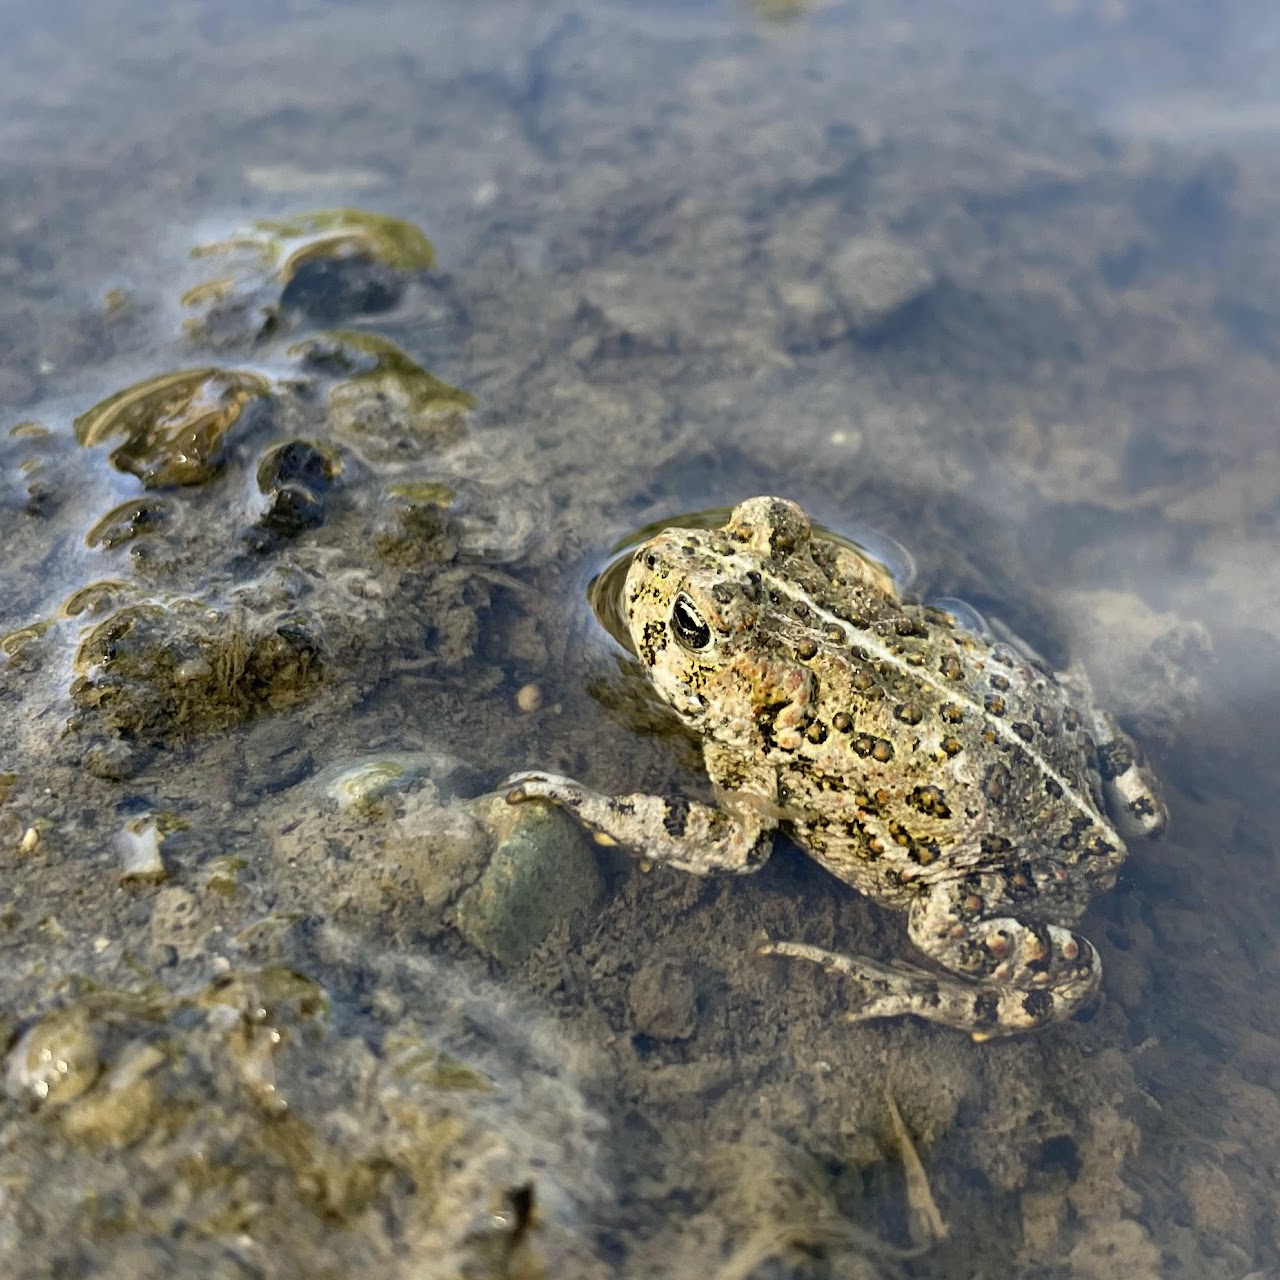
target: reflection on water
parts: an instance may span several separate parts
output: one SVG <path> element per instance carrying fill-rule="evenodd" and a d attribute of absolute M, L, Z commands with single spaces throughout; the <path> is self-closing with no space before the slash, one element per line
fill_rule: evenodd
<path fill-rule="evenodd" d="M 1260 1 L 899 4 L 366 4 L 26 5 L 0 0 L 0 529 L 0 930 L 7 970 L 0 1010 L 0 1271 L 9 1276 L 347 1273 L 393 1276 L 887 1275 L 1244 1276 L 1275 1271 L 1280 1102 L 1276 848 L 1280 634 L 1275 13 Z M 609 793 L 706 790 L 694 744 L 619 671 L 613 598 L 634 538 L 688 510 L 700 528 L 754 492 L 789 496 L 974 631 L 1020 634 L 1058 668 L 1074 655 L 1159 769 L 1172 813 L 1165 841 L 1137 849 L 1084 922 L 1102 952 L 1105 1000 L 1092 1018 L 987 1046 L 910 1020 L 850 1027 L 833 983 L 756 960 L 764 938 L 820 937 L 885 960 L 909 952 L 898 922 L 786 849 L 755 877 L 712 882 L 645 865 L 492 791 L 520 768 L 570 773 Z"/>

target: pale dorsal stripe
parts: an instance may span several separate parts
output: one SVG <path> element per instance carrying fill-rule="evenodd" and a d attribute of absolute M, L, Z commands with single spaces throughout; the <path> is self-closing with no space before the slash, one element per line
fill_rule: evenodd
<path fill-rule="evenodd" d="M 980 714 L 984 722 L 991 725 L 997 734 L 1030 757 L 1042 774 L 1056 782 L 1061 787 L 1064 798 L 1092 823 L 1097 823 L 1122 846 L 1121 838 L 1104 816 L 1083 800 L 1076 785 L 1061 774 L 1031 745 L 1018 736 L 1005 720 L 992 716 L 965 691 L 945 683 L 924 668 L 911 666 L 888 649 L 877 636 L 859 629 L 821 607 L 809 596 L 797 592 L 793 583 L 764 572 L 761 585 L 776 591 L 792 603 L 803 603 L 826 624 L 840 627 L 850 646 L 858 645 L 872 657 L 898 670 L 915 683 L 926 685 L 949 700 L 961 703 Z"/>

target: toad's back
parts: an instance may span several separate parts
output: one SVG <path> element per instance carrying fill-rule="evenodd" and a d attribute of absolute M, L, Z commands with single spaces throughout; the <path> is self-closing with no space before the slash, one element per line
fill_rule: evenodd
<path fill-rule="evenodd" d="M 1107 882 L 1124 855 L 1124 843 L 1104 814 L 1097 748 L 1064 682 L 1016 649 L 968 630 L 943 610 L 900 601 L 887 574 L 854 552 L 793 520 L 786 504 L 767 516 L 775 532 L 766 542 L 727 536 L 727 531 L 671 530 L 655 538 L 629 578 L 632 615 L 668 611 L 680 596 L 702 617 L 717 641 L 700 651 L 664 643 L 654 626 L 647 631 L 648 661 L 661 690 L 663 667 L 679 668 L 673 685 L 695 695 L 684 718 L 709 740 L 708 765 L 715 781 L 731 791 L 764 765 L 775 775 L 775 801 L 794 838 L 833 873 L 881 901 L 901 904 L 926 883 L 993 868 L 1041 889 L 1022 894 L 1045 919 L 1075 919 L 1090 895 Z"/>

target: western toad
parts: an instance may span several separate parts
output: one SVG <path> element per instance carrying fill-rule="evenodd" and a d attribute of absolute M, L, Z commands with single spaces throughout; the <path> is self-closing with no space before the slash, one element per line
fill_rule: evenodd
<path fill-rule="evenodd" d="M 977 1039 L 1025 1030 L 1068 1016 L 1093 997 L 1100 980 L 1100 958 L 1088 940 L 1070 931 L 1093 894 L 1110 887 L 1126 852 L 1122 835 L 1158 835 L 1166 812 L 1134 744 L 1096 704 L 1080 667 L 1055 675 L 1022 644 L 977 633 L 943 610 L 901 600 L 885 571 L 836 542 L 813 534 L 807 515 L 791 501 L 762 496 L 741 503 L 720 530 L 664 529 L 636 551 L 624 585 L 623 605 L 634 648 L 656 691 L 699 736 L 719 804 L 648 795 L 602 796 L 567 778 L 522 774 L 509 782 L 511 801 L 541 798 L 565 807 L 600 838 L 697 874 L 755 871 L 765 861 L 777 826 L 836 877 L 883 904 L 906 912 L 910 939 L 947 973 L 837 954 L 797 942 L 771 942 L 764 952 L 813 960 L 853 982 L 853 1020 L 911 1014 L 968 1031 Z"/>

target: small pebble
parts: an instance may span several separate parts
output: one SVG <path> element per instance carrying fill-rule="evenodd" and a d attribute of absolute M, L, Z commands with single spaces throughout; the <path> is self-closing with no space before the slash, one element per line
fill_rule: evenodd
<path fill-rule="evenodd" d="M 122 883 L 159 883 L 167 878 L 167 872 L 160 851 L 163 838 L 154 819 L 147 818 L 133 820 L 127 824 L 118 838 L 121 861 L 120 879 Z"/>
<path fill-rule="evenodd" d="M 637 1032 L 658 1040 L 679 1040 L 689 1038 L 696 1030 L 697 992 L 692 976 L 682 964 L 668 957 L 645 963 L 630 981 L 628 1001 Z"/>
<path fill-rule="evenodd" d="M 542 805 L 511 806 L 495 796 L 488 810 L 481 809 L 481 818 L 497 838 L 492 854 L 480 877 L 458 898 L 452 922 L 469 943 L 505 966 L 523 964 L 556 927 L 584 917 L 598 900 L 603 889 L 596 864 L 579 826 L 559 810 Z"/>
<path fill-rule="evenodd" d="M 36 827 L 32 826 L 27 828 L 20 842 L 19 848 L 21 853 L 28 854 L 34 851 L 38 844 L 40 839 L 40 833 Z"/>
<path fill-rule="evenodd" d="M 518 690 L 515 699 L 517 709 L 524 714 L 529 714 L 538 711 L 543 706 L 543 694 L 539 685 L 535 683 L 527 683 Z"/>
<path fill-rule="evenodd" d="M 76 1099 L 91 1086 L 101 1069 L 96 1030 L 87 1011 L 70 1006 L 47 1014 L 28 1029 L 9 1054 L 5 1075 L 5 1091 L 15 1100 L 30 1100 L 42 1105 L 59 1106 Z"/>

